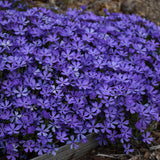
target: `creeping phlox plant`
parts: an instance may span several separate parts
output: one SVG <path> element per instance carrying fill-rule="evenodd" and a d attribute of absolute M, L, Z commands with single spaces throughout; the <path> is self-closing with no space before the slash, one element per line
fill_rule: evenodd
<path fill-rule="evenodd" d="M 125 15 L 118 13 L 113 13 L 105 12 L 107 16 L 97 16 L 90 12 L 85 12 L 84 9 L 78 10 L 68 10 L 65 15 L 61 14 L 57 14 L 44 8 L 34 8 L 23 10 L 14 8 L 18 5 L 17 0 L 13 3 L 5 1 L 0 1 L 0 103 L 0 149 L 1 155 L 7 155 L 7 159 L 27 159 L 27 155 L 32 152 L 41 155 L 45 153 L 51 153 L 55 156 L 57 148 L 63 144 L 70 144 L 71 148 L 78 148 L 77 142 L 87 142 L 86 135 L 90 133 L 95 133 L 100 144 L 106 145 L 109 143 L 121 142 L 126 153 L 133 152 L 132 141 L 141 140 L 146 143 L 150 144 L 153 138 L 150 137 L 151 126 L 154 122 L 159 121 L 160 103 L 160 28 L 153 23 L 136 15 Z"/>

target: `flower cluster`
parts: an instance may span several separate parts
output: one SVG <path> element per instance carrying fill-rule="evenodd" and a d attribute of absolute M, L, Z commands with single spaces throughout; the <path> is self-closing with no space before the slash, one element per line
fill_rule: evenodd
<path fill-rule="evenodd" d="M 26 153 L 36 152 L 40 155 L 47 153 L 55 154 L 58 146 L 65 144 L 70 144 L 72 148 L 78 148 L 77 142 L 87 142 L 86 135 L 89 133 L 96 133 L 100 144 L 114 143 L 118 141 L 122 143 L 126 153 L 133 152 L 131 145 L 131 140 L 138 138 L 142 139 L 146 143 L 151 143 L 152 139 L 150 136 L 149 128 L 153 122 L 159 121 L 160 101 L 160 28 L 153 23 L 136 15 L 125 15 L 118 13 L 111 13 L 105 12 L 107 16 L 97 16 L 90 12 L 85 12 L 83 9 L 79 10 L 68 10 L 65 15 L 61 14 L 57 14 L 44 8 L 34 8 L 23 10 L 13 9 L 13 4 L 7 1 L 0 1 L 0 105 L 0 153 L 6 155 L 8 159 L 27 159 Z"/>

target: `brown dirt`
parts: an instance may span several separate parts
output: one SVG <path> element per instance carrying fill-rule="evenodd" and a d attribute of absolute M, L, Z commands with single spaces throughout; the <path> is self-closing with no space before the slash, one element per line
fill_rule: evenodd
<path fill-rule="evenodd" d="M 80 6 L 85 5 L 86 5 L 86 10 L 91 11 L 98 15 L 104 15 L 104 9 L 106 9 L 107 8 L 109 12 L 119 12 L 127 14 L 131 14 L 133 13 L 141 16 L 159 25 L 160 25 L 160 17 L 159 19 L 160 13 L 160 0 L 29 0 L 25 0 L 25 2 L 30 2 L 28 3 L 32 6 L 40 6 L 48 8 L 55 7 L 59 8 L 58 9 L 58 12 L 64 13 L 68 8 L 80 8 Z"/>
<path fill-rule="evenodd" d="M 157 128 L 152 131 L 152 135 L 154 139 L 154 141 L 149 145 L 141 143 L 135 144 L 133 143 L 135 150 L 135 151 L 133 154 L 125 155 L 121 146 L 122 145 L 115 145 L 117 144 L 112 145 L 108 145 L 104 147 L 99 147 L 91 151 L 84 156 L 78 159 L 79 160 L 160 160 L 160 130 Z M 157 147 L 157 148 L 155 147 L 156 145 Z"/>

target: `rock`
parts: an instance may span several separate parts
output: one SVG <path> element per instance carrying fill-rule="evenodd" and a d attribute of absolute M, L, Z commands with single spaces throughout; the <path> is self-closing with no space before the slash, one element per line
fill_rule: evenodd
<path fill-rule="evenodd" d="M 136 11 L 136 1 L 134 0 L 125 0 L 121 3 L 120 10 L 124 13 L 129 13 L 129 14 L 137 12 Z"/>
<path fill-rule="evenodd" d="M 49 1 L 47 0 L 39 0 L 39 1 L 43 3 L 47 3 Z M 33 1 L 37 1 L 38 0 L 33 0 Z"/>
<path fill-rule="evenodd" d="M 134 13 L 134 14 L 142 16 L 142 17 L 154 22 L 159 25 L 160 25 L 160 17 L 159 19 L 160 13 L 160 0 L 146 0 L 148 1 L 144 0 L 123 0 L 120 7 L 120 12 L 127 14 L 131 14 Z"/>
<path fill-rule="evenodd" d="M 148 152 L 145 152 L 144 156 L 145 160 L 149 160 L 148 159 L 150 155 L 150 152 L 146 151 Z"/>
<path fill-rule="evenodd" d="M 68 7 L 68 4 L 69 0 L 55 0 L 55 4 L 59 9 L 60 7 L 61 11 L 66 11 Z"/>
<path fill-rule="evenodd" d="M 154 131 L 152 131 L 152 134 L 157 137 L 160 137 L 160 132 Z"/>
<path fill-rule="evenodd" d="M 51 5 L 55 5 L 55 0 L 49 0 L 49 2 Z"/>

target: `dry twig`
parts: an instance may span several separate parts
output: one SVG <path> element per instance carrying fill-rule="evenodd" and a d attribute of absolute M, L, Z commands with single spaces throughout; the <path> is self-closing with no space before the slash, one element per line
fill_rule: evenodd
<path fill-rule="evenodd" d="M 160 149 L 160 145 L 155 145 L 157 146 L 153 146 L 148 149 L 152 150 L 156 150 Z"/>
<path fill-rule="evenodd" d="M 101 153 L 97 154 L 96 156 L 105 157 L 109 158 L 120 159 L 124 156 L 127 156 L 124 154 L 111 154 L 109 155 L 105 154 L 99 154 Z"/>
<path fill-rule="evenodd" d="M 143 156 L 139 155 L 137 155 L 132 157 L 128 160 L 138 160 Z"/>

